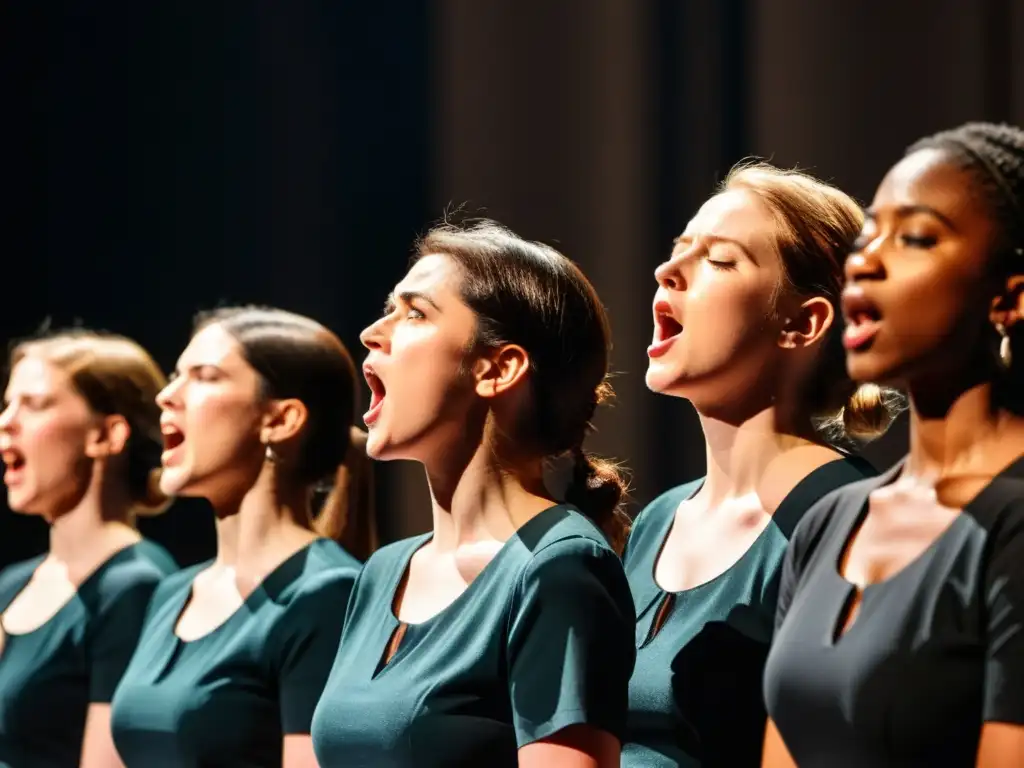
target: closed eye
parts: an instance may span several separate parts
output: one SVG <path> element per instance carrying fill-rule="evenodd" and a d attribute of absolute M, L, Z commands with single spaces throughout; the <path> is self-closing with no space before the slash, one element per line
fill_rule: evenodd
<path fill-rule="evenodd" d="M 933 247 L 937 242 L 937 238 L 933 236 L 923 236 L 901 235 L 900 238 L 901 243 L 909 247 L 925 249 Z"/>

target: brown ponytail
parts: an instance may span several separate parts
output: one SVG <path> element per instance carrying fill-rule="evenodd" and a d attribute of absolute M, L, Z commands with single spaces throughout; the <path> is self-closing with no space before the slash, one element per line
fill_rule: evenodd
<path fill-rule="evenodd" d="M 356 427 L 352 427 L 350 443 L 343 464 L 338 468 L 333 486 L 326 499 L 314 524 L 315 531 L 321 535 L 336 540 L 349 554 L 364 562 L 378 546 L 372 463 L 366 452 L 367 433 Z"/>
<path fill-rule="evenodd" d="M 608 539 L 616 553 L 622 554 L 630 526 L 630 519 L 624 509 L 624 502 L 628 492 L 628 487 L 618 465 L 611 461 L 587 454 L 579 447 L 572 451 L 573 469 L 572 476 L 565 492 L 565 501 L 576 507 L 599 527 Z"/>

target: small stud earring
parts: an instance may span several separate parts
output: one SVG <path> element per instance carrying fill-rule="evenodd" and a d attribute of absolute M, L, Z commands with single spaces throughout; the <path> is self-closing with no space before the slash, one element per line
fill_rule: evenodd
<path fill-rule="evenodd" d="M 272 464 L 276 464 L 278 461 L 278 457 L 273 447 L 270 443 L 267 443 L 265 449 L 265 460 Z"/>
<path fill-rule="evenodd" d="M 1009 369 L 1012 364 L 1012 353 L 1010 337 L 1004 325 L 996 322 L 995 327 L 1001 338 L 999 348 L 999 357 L 1002 364 L 1005 369 Z"/>

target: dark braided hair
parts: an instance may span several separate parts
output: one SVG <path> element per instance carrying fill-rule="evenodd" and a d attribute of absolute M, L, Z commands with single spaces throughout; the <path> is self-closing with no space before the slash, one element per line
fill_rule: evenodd
<path fill-rule="evenodd" d="M 953 129 L 943 131 L 917 141 L 906 150 L 907 155 L 922 149 L 934 148 L 946 151 L 961 169 L 971 174 L 991 211 L 999 231 L 998 258 L 1021 258 L 1020 248 L 1024 248 L 1024 130 L 1012 125 L 981 122 L 970 122 Z M 1024 261 L 1020 261 L 1015 267 L 1024 267 Z"/>

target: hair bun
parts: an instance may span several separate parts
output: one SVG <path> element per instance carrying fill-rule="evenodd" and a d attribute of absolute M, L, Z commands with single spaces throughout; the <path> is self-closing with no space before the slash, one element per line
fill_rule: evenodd
<path fill-rule="evenodd" d="M 858 386 L 848 400 L 842 411 L 842 422 L 845 435 L 860 442 L 868 442 L 882 436 L 904 408 L 904 398 L 897 391 L 885 388 L 869 383 L 865 383 Z"/>

